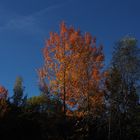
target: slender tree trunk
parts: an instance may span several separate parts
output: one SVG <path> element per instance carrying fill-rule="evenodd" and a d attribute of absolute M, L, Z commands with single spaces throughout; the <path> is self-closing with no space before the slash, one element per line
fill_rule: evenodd
<path fill-rule="evenodd" d="M 63 100 L 63 104 L 64 114 L 64 118 L 66 118 L 66 89 L 65 85 L 66 87 L 65 78 L 65 69 L 64 71 L 64 77 L 63 90 L 64 99 Z"/>
<path fill-rule="evenodd" d="M 108 140 L 111 140 L 111 108 L 110 106 L 110 112 L 109 119 L 108 122 L 109 120 L 108 127 Z"/>
<path fill-rule="evenodd" d="M 66 110 L 67 112 L 66 105 L 66 63 L 64 60 L 64 67 L 63 80 L 63 98 L 64 96 L 63 102 L 64 116 L 64 140 L 67 140 L 67 136 L 66 131 L 67 131 L 66 126 Z M 66 55 L 65 48 L 65 44 L 64 46 L 64 59 Z"/>
<path fill-rule="evenodd" d="M 119 139 L 123 138 L 122 137 L 122 131 L 121 128 L 122 130 L 121 125 L 121 121 L 119 117 Z"/>
<path fill-rule="evenodd" d="M 87 69 L 87 78 L 88 76 L 87 83 L 88 81 L 87 86 L 87 118 L 88 116 L 87 120 L 88 118 L 87 123 L 87 136 L 89 140 L 90 138 L 90 131 L 89 133 L 90 129 L 90 97 L 89 90 L 90 92 L 89 87 L 89 78 L 90 80 L 88 71 Z"/>
<path fill-rule="evenodd" d="M 108 133 L 108 140 L 110 140 L 111 136 L 111 126 L 110 128 L 111 124 L 111 120 L 109 116 L 109 120 Z"/>
<path fill-rule="evenodd" d="M 87 108 L 87 136 L 89 140 L 90 136 L 89 130 L 90 128 L 89 129 L 90 125 L 89 127 L 90 123 L 89 125 L 90 122 L 89 117 L 90 119 L 89 115 L 90 117 L 90 110 L 89 97 L 89 91 L 87 94 L 87 103 L 88 101 L 87 105 L 88 103 Z"/>
<path fill-rule="evenodd" d="M 64 111 L 64 140 L 67 140 L 66 131 L 67 131 L 66 128 L 66 95 L 65 82 L 65 71 L 64 73 L 64 84 L 62 85 L 64 85 L 63 89 L 64 95 L 63 105 Z"/>

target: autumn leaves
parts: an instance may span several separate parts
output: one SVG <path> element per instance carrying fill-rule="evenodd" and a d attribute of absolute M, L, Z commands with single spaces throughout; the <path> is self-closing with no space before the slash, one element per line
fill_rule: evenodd
<path fill-rule="evenodd" d="M 51 93 L 58 93 L 59 97 L 63 102 L 63 108 L 65 116 L 67 112 L 67 105 L 72 107 L 78 103 L 78 107 L 77 110 L 79 114 L 81 109 L 82 109 L 83 114 L 91 111 L 97 104 L 101 107 L 102 97 L 102 91 L 101 87 L 104 76 L 104 73 L 102 72 L 104 57 L 103 50 L 103 46 L 96 47 L 96 38 L 94 38 L 88 33 L 83 34 L 78 30 L 76 30 L 72 27 L 67 27 L 63 21 L 60 26 L 60 33 L 52 32 L 51 31 L 49 39 L 46 41 L 46 45 L 43 50 L 44 62 L 44 66 L 38 71 L 41 82 L 45 80 L 49 88 Z"/>
<path fill-rule="evenodd" d="M 7 106 L 6 99 L 8 95 L 8 90 L 6 89 L 2 86 L 0 86 L 0 117 L 2 117 L 6 111 L 7 110 Z"/>

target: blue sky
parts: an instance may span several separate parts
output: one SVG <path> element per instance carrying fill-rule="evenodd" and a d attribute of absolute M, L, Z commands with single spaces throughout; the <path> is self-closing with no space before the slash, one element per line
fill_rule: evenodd
<path fill-rule="evenodd" d="M 135 36 L 140 41 L 140 0 L 0 0 L 0 65 L 0 84 L 8 88 L 11 96 L 14 83 L 17 76 L 22 76 L 24 80 L 24 84 L 26 88 L 25 92 L 30 96 L 40 94 L 37 86 L 38 80 L 36 69 L 42 66 L 43 62 L 42 55 L 42 49 L 44 46 L 45 39 L 49 36 L 49 31 L 58 31 L 60 22 L 63 20 L 65 21 L 67 25 L 72 25 L 76 28 L 80 28 L 82 32 L 90 32 L 94 36 L 96 36 L 99 44 L 103 44 L 106 57 L 106 64 L 108 64 L 114 44 L 117 40 L 126 35 L 131 35 Z"/>

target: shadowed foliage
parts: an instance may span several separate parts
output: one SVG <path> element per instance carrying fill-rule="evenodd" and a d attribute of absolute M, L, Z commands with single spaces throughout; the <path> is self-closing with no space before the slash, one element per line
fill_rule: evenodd
<path fill-rule="evenodd" d="M 140 86 L 140 50 L 137 44 L 137 40 L 132 37 L 127 37 L 123 38 L 116 43 L 113 54 L 110 66 L 105 69 L 104 66 L 104 58 L 105 58 L 102 45 L 97 48 L 96 38 L 92 37 L 90 33 L 81 34 L 80 30 L 76 30 L 72 27 L 67 27 L 63 21 L 61 24 L 59 33 L 51 32 L 49 37 L 43 50 L 44 64 L 41 69 L 38 70 L 40 95 L 28 98 L 24 93 L 25 88 L 23 85 L 23 80 L 21 77 L 17 77 L 14 87 L 12 96 L 8 98 L 8 90 L 4 87 L 0 85 L 0 139 L 3 140 L 7 139 L 22 140 L 32 139 L 43 140 L 120 140 L 140 140 L 140 115 L 139 92 L 138 90 Z"/>

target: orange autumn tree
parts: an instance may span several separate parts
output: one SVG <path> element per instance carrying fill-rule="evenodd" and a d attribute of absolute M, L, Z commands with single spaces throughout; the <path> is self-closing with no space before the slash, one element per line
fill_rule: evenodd
<path fill-rule="evenodd" d="M 8 95 L 8 90 L 6 89 L 2 86 L 0 86 L 0 117 L 2 117 L 7 110 L 7 106 L 6 99 Z"/>
<path fill-rule="evenodd" d="M 76 104 L 80 107 L 83 102 L 87 102 L 88 103 L 87 108 L 89 108 L 89 104 L 91 95 L 90 91 L 94 91 L 94 97 L 96 96 L 96 98 L 93 102 L 97 101 L 97 97 L 95 93 L 95 92 L 98 88 L 98 93 L 99 91 L 99 86 L 102 76 L 101 72 L 100 74 L 100 70 L 103 66 L 103 64 L 104 56 L 102 51 L 102 47 L 97 48 L 96 45 L 96 39 L 92 37 L 89 33 L 84 34 L 86 35 L 81 34 L 79 30 L 77 31 L 72 27 L 68 28 L 65 24 L 66 23 L 62 22 L 60 28 L 60 33 L 51 32 L 50 34 L 50 38 L 46 41 L 46 45 L 44 49 L 43 48 L 43 53 L 45 62 L 44 66 L 39 71 L 39 76 L 42 82 L 43 80 L 47 78 L 46 82 L 52 93 L 59 93 L 60 97 L 63 102 L 63 106 L 64 114 L 65 116 L 67 111 L 66 106 L 72 107 Z"/>
<path fill-rule="evenodd" d="M 88 33 L 83 34 L 85 35 L 78 34 L 80 35 L 75 38 L 78 38 L 74 41 L 73 41 L 71 45 L 73 46 L 74 50 L 75 53 L 73 53 L 72 74 L 71 72 L 72 77 L 74 93 L 76 99 L 78 99 L 78 102 L 77 100 L 79 107 L 78 114 L 84 115 L 97 114 L 98 110 L 100 110 L 101 112 L 103 105 L 103 86 L 104 74 L 102 71 L 104 59 L 103 48 L 102 46 L 97 47 L 96 44 L 96 38 L 94 38 Z"/>
<path fill-rule="evenodd" d="M 69 43 L 69 38 L 70 30 L 68 29 L 67 28 L 63 22 L 60 27 L 60 34 L 53 32 L 50 33 L 50 38 L 47 40 L 45 48 L 44 47 L 43 52 L 45 63 L 43 68 L 39 70 L 39 74 L 41 81 L 45 81 L 44 80 L 47 76 L 48 82 L 48 86 L 50 90 L 50 92 L 55 93 L 59 93 L 60 95 L 60 97 L 63 102 L 63 107 L 64 115 L 66 115 L 66 104 L 68 104 L 68 96 L 69 96 L 67 92 L 68 92 L 68 76 L 70 71 L 71 59 L 71 47 Z"/>

